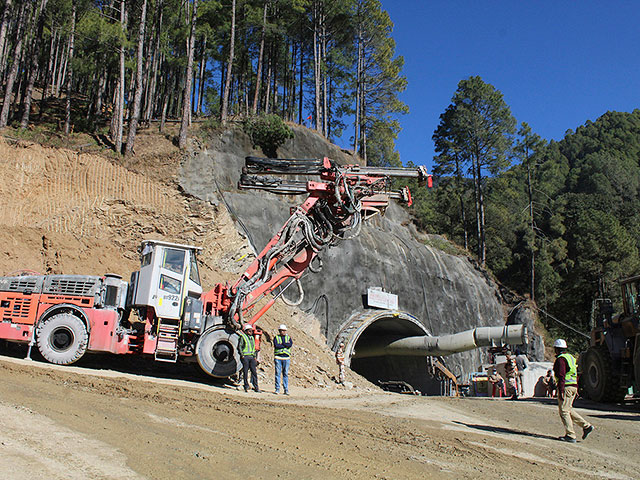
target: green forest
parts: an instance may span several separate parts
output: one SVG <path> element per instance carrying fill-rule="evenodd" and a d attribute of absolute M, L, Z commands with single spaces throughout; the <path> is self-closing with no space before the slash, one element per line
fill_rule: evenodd
<path fill-rule="evenodd" d="M 370 165 L 402 165 L 394 143 L 408 108 L 399 98 L 408 83 L 402 72 L 403 58 L 395 53 L 392 22 L 378 0 L 3 0 L 0 28 L 0 71 L 2 104 L 0 127 L 57 129 L 67 135 L 82 131 L 107 138 L 117 156 L 134 154 L 136 132 L 142 127 L 163 131 L 167 122 L 179 123 L 178 146 L 185 148 L 189 125 L 199 120 L 212 127 L 268 116 L 312 128 L 330 140 L 341 139 Z M 514 118 L 499 89 L 471 75 L 451 87 L 452 97 L 434 132 L 424 132 L 435 144 L 434 172 L 436 189 L 413 189 L 416 201 L 412 211 L 420 228 L 429 233 L 442 235 L 472 255 L 505 286 L 536 303 L 546 326 L 572 337 L 552 316 L 583 332 L 588 330 L 593 298 L 606 296 L 616 299 L 616 279 L 639 273 L 640 109 L 631 113 L 609 112 L 570 131 L 559 141 L 545 141 L 523 121 Z M 282 134 L 282 124 L 269 123 Z"/>
<path fill-rule="evenodd" d="M 161 132 L 167 120 L 180 121 L 179 145 L 185 147 L 187 129 L 194 119 L 207 117 L 212 125 L 268 114 L 313 128 L 330 139 L 346 136 L 362 157 L 384 163 L 396 160 L 393 145 L 399 126 L 395 115 L 408 109 L 397 97 L 407 84 L 401 73 L 403 58 L 395 55 L 395 44 L 391 36 L 393 24 L 377 0 L 5 0 L 0 29 L 0 74 L 4 84 L 0 128 L 12 124 L 25 129 L 34 121 L 41 121 L 54 105 L 64 112 L 64 132 L 86 131 L 107 133 L 117 153 L 132 154 L 138 126 L 158 122 Z"/>
<path fill-rule="evenodd" d="M 588 121 L 574 131 L 568 130 L 562 140 L 548 142 L 536 135 L 525 122 L 518 124 L 499 91 L 478 77 L 470 77 L 460 82 L 432 137 L 437 151 L 434 161 L 437 186 L 430 192 L 418 191 L 416 202 L 416 217 L 421 227 L 430 232 L 444 235 L 473 254 L 481 265 L 486 266 L 503 285 L 534 301 L 542 313 L 540 317 L 549 330 L 580 340 L 575 332 L 568 330 L 557 319 L 584 333 L 589 331 L 593 301 L 597 298 L 611 298 L 620 310 L 620 297 L 617 279 L 640 274 L 640 109 L 629 113 L 608 111 L 594 122 Z"/>

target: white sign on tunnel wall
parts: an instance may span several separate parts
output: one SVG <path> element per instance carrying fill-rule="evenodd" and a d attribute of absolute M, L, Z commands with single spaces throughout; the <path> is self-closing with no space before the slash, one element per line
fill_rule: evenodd
<path fill-rule="evenodd" d="M 369 307 L 393 310 L 398 310 L 398 296 L 390 293 L 384 292 L 378 287 L 369 287 L 367 293 L 367 302 Z"/>

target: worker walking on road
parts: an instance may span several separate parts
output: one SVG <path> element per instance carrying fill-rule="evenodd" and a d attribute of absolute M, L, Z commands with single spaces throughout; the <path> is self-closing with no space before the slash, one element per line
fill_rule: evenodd
<path fill-rule="evenodd" d="M 278 329 L 279 333 L 275 336 L 273 341 L 274 349 L 275 377 L 275 394 L 278 394 L 280 389 L 280 378 L 282 375 L 282 384 L 285 395 L 289 395 L 289 389 L 288 376 L 290 364 L 290 359 L 292 343 L 292 339 L 287 333 L 287 325 L 281 324 Z"/>
<path fill-rule="evenodd" d="M 249 370 L 251 373 L 251 383 L 255 392 L 260 393 L 258 385 L 257 370 L 256 371 L 257 364 L 256 357 L 255 340 L 253 334 L 253 326 L 250 324 L 245 324 L 242 331 L 238 332 L 240 339 L 239 348 L 243 370 L 243 379 L 245 392 L 249 391 Z"/>
<path fill-rule="evenodd" d="M 335 354 L 336 362 L 339 368 L 339 384 L 344 384 L 345 380 L 345 364 L 344 347 L 344 343 L 340 343 L 337 350 Z"/>
<path fill-rule="evenodd" d="M 566 341 L 562 339 L 557 339 L 554 343 L 556 358 L 553 368 L 556 377 L 558 404 L 560 417 L 565 428 L 565 435 L 558 439 L 564 441 L 571 443 L 576 443 L 576 435 L 573 426 L 573 421 L 583 429 L 582 439 L 586 439 L 589 434 L 594 430 L 594 427 L 585 420 L 577 413 L 572 410 L 573 403 L 577 395 L 577 363 L 575 357 L 568 353 Z"/>

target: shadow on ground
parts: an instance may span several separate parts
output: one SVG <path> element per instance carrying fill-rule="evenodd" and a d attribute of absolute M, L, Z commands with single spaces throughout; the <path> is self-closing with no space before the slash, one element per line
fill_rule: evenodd
<path fill-rule="evenodd" d="M 457 421 L 453 421 L 452 423 L 487 432 L 505 434 L 525 436 L 534 438 L 543 439 L 557 440 L 559 438 L 552 436 L 528 432 L 526 431 L 513 429 L 509 428 L 486 425 L 470 424 L 462 422 Z"/>
<path fill-rule="evenodd" d="M 92 353 L 86 355 L 73 365 L 74 367 L 98 370 L 107 370 L 122 373 L 147 376 L 157 378 L 189 381 L 223 388 L 236 385 L 231 381 L 226 379 L 218 379 L 205 374 L 200 368 L 196 361 L 174 363 L 158 362 L 151 358 L 136 356 Z M 26 358 L 28 350 L 27 345 L 3 342 L 0 345 L 0 355 L 15 358 Z M 31 358 L 34 362 L 47 363 L 38 352 L 36 347 L 31 350 Z"/>

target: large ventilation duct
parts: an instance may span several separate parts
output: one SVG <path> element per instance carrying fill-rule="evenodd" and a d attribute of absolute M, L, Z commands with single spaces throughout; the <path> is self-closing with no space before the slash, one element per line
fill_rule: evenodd
<path fill-rule="evenodd" d="M 450 335 L 438 336 L 424 336 L 401 337 L 395 336 L 371 338 L 366 344 L 356 346 L 353 356 L 354 359 L 389 355 L 412 356 L 443 356 L 466 351 L 481 347 L 490 346 L 521 345 L 527 342 L 525 325 L 511 325 L 500 327 L 481 327 Z"/>

